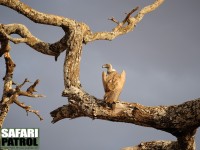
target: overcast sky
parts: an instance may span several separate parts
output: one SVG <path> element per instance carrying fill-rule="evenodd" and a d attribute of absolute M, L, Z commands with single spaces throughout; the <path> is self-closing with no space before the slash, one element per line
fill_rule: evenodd
<path fill-rule="evenodd" d="M 200 98 L 200 39 L 200 21 L 199 17 L 200 13 L 200 0 L 167 0 L 164 4 L 155 11 L 145 16 L 143 20 L 138 24 L 134 31 L 118 38 L 112 41 L 97 41 L 84 46 L 81 64 L 81 82 L 85 90 L 91 94 L 99 98 L 103 97 L 103 88 L 101 80 L 102 64 L 111 63 L 116 70 L 120 72 L 124 69 L 127 74 L 126 82 L 121 97 L 124 101 L 140 103 L 147 106 L 179 104 L 191 99 Z M 17 66 L 14 75 L 14 82 L 21 83 L 27 76 L 32 82 L 39 78 L 41 82 L 37 89 L 41 94 L 45 94 L 47 97 L 42 99 L 20 98 L 20 100 L 40 111 L 40 114 L 44 117 L 44 121 L 40 122 L 36 116 L 31 114 L 27 117 L 26 112 L 17 106 L 13 105 L 5 121 L 4 128 L 40 128 L 40 149 L 43 150 L 65 149 L 70 150 L 119 150 L 120 148 L 138 144 L 143 141 L 162 140 L 176 140 L 170 134 L 150 128 L 140 127 L 132 124 L 120 123 L 98 120 L 92 120 L 88 118 L 80 118 L 73 120 L 65 119 L 55 124 L 51 124 L 52 117 L 48 114 L 53 110 L 67 103 L 66 98 L 61 97 L 61 93 L 64 88 L 62 68 L 63 70 L 64 52 L 59 58 L 58 62 L 54 62 L 54 57 L 47 56 L 39 53 L 33 50 L 24 44 L 12 45 L 11 55 Z M 137 6 L 144 6 L 150 4 L 154 0 L 103 0 L 99 1 L 89 0 L 59 0 L 55 1 L 49 0 L 22 0 L 27 4 L 37 10 L 44 12 L 72 18 L 78 21 L 87 23 L 93 31 L 109 31 L 116 25 L 112 22 L 106 19 L 113 16 L 120 21 L 124 19 L 125 13 Z M 64 33 L 60 28 L 36 24 L 10 9 L 0 5 L 0 22 L 5 24 L 12 23 L 21 23 L 26 25 L 35 36 L 47 42 L 53 42 L 59 39 Z M 0 58 L 0 78 L 3 78 L 5 70 L 4 59 Z M 195 141 L 200 141 L 200 131 L 198 133 Z M 200 144 L 197 142 L 197 149 L 200 149 Z M 3 85 L 2 79 L 0 85 Z"/>

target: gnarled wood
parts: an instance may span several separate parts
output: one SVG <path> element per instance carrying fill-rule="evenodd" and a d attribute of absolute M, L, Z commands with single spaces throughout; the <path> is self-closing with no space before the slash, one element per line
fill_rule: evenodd
<path fill-rule="evenodd" d="M 134 11 L 138 9 L 139 8 L 134 8 L 131 12 L 127 14 L 126 18 L 114 28 L 113 28 L 111 32 L 95 32 L 97 33 L 88 32 L 88 33 L 84 38 L 84 42 L 86 43 L 91 42 L 97 40 L 112 40 L 117 37 L 121 35 L 125 34 L 133 30 L 138 23 L 142 20 L 145 15 L 146 14 L 151 12 L 160 6 L 164 1 L 165 0 L 155 0 L 152 4 L 147 6 L 140 10 L 138 14 L 133 17 L 131 17 L 131 15 Z M 128 23 L 127 24 L 127 25 L 124 24 Z M 111 20 L 113 20 L 112 18 Z M 115 20 L 114 22 L 116 22 Z"/>
<path fill-rule="evenodd" d="M 13 84 L 12 77 L 15 65 L 11 58 L 10 59 L 10 55 L 7 51 L 4 56 L 5 61 L 6 65 L 6 73 L 4 79 L 4 85 L 2 98 L 0 102 L 0 128 L 2 128 L 3 123 L 6 117 L 8 112 L 9 112 L 10 107 L 10 103 L 11 104 L 13 100 L 8 93 L 9 93 L 9 92 L 12 88 L 12 82 Z M 6 41 L 7 46 L 5 46 L 5 48 L 8 47 L 8 43 Z M 3 48 L 2 46 L 1 48 Z"/>
<path fill-rule="evenodd" d="M 178 146 L 177 142 L 173 141 L 153 141 L 151 142 L 143 142 L 136 146 L 123 148 L 120 150 L 182 150 L 178 148 Z"/>
<path fill-rule="evenodd" d="M 26 92 L 21 90 L 21 87 L 29 80 L 25 79 L 25 80 L 22 84 L 17 86 L 14 89 L 13 86 L 14 82 L 13 81 L 13 75 L 15 66 L 16 66 L 11 57 L 9 53 L 4 50 L 3 51 L 5 52 L 4 55 L 6 66 L 6 73 L 4 79 L 4 83 L 3 94 L 2 98 L 0 102 L 0 128 L 2 128 L 4 121 L 10 109 L 11 104 L 15 103 L 16 104 L 27 111 L 27 112 L 31 112 L 36 114 L 40 119 L 41 120 L 43 120 L 38 111 L 34 110 L 31 109 L 31 106 L 27 106 L 23 103 L 18 100 L 18 97 L 21 96 L 25 96 L 37 98 L 38 97 L 45 97 L 42 95 L 37 95 L 33 94 L 34 90 L 31 94 L 28 89 Z M 37 85 L 33 84 L 31 87 L 35 87 Z M 9 47 L 10 46 L 5 46 L 5 48 Z M 2 46 L 1 48 L 3 49 Z"/>
<path fill-rule="evenodd" d="M 125 18 L 121 23 L 112 18 L 110 20 L 118 24 L 109 32 L 92 32 L 88 25 L 76 21 L 71 19 L 49 14 L 42 13 L 35 10 L 18 0 L 0 0 L 0 4 L 10 8 L 20 13 L 31 20 L 36 23 L 61 27 L 64 32 L 64 36 L 57 42 L 51 44 L 40 40 L 31 34 L 31 33 L 24 25 L 18 24 L 0 25 L 0 40 L 3 42 L 0 50 L 0 56 L 5 55 L 10 51 L 9 41 L 16 43 L 25 43 L 35 50 L 44 54 L 54 56 L 56 60 L 60 53 L 66 50 L 66 56 L 64 62 L 64 66 L 63 70 L 64 74 L 64 82 L 65 88 L 62 95 L 68 98 L 69 104 L 61 107 L 51 112 L 51 116 L 53 117 L 53 123 L 65 118 L 89 117 L 93 119 L 101 119 L 119 122 L 131 123 L 143 126 L 150 127 L 170 133 L 177 137 L 177 141 L 157 141 L 142 143 L 136 147 L 132 147 L 132 149 L 168 149 L 195 150 L 195 141 L 194 136 L 200 124 L 200 99 L 189 101 L 179 105 L 167 106 L 156 106 L 154 107 L 144 106 L 140 104 L 134 103 L 119 102 L 115 104 L 114 109 L 108 108 L 104 100 L 98 99 L 84 91 L 80 82 L 80 63 L 83 44 L 97 40 L 112 40 L 117 37 L 132 31 L 135 27 L 143 18 L 147 14 L 158 8 L 165 0 L 156 0 L 151 4 L 143 8 L 133 17 L 130 16 L 138 9 L 138 7 L 134 8 Z M 6 72 L 4 87 L 4 94 L 0 106 L 1 110 L 0 123 L 3 124 L 3 120 L 8 112 L 10 103 L 15 103 L 27 111 L 35 113 L 41 119 L 37 111 L 30 110 L 30 106 L 26 106 L 18 101 L 18 96 L 22 96 L 39 97 L 43 95 L 33 95 L 34 89 L 25 91 L 21 91 L 21 88 L 25 82 L 13 89 L 12 86 L 12 77 L 13 69 L 10 69 L 9 73 Z M 13 38 L 11 34 L 17 34 L 21 36 L 21 38 Z"/>
<path fill-rule="evenodd" d="M 0 5 L 3 5 L 12 9 L 16 11 L 21 14 L 22 14 L 31 20 L 36 23 L 49 25 L 58 26 L 63 27 L 61 26 L 66 26 L 70 27 L 74 22 L 74 20 L 66 18 L 59 16 L 48 14 L 42 13 L 36 10 L 25 4 L 19 0 L 0 0 Z"/>
<path fill-rule="evenodd" d="M 70 100 L 68 105 L 65 105 L 51 112 L 51 116 L 53 117 L 53 123 L 54 123 L 65 118 L 72 118 L 70 119 L 81 117 L 89 117 L 92 119 L 100 119 L 113 121 L 118 122 L 122 122 L 131 123 L 142 126 L 150 127 L 170 133 L 177 137 L 178 142 L 174 145 L 177 145 L 178 149 L 183 150 L 195 150 L 195 142 L 194 135 L 196 132 L 196 128 L 200 127 L 200 99 L 191 100 L 179 105 L 167 106 L 157 106 L 153 107 L 145 106 L 137 103 L 133 103 L 121 102 L 116 103 L 114 110 L 107 106 L 103 100 L 95 98 L 82 90 L 75 87 L 72 87 L 63 91 L 63 96 L 67 96 Z M 162 149 L 166 149 L 172 146 L 167 144 L 167 147 Z M 152 146 L 149 142 L 147 147 Z M 156 145 L 155 141 L 153 145 Z"/>
<path fill-rule="evenodd" d="M 102 119 L 106 120 L 123 122 L 130 123 L 143 126 L 150 127 L 171 133 L 175 136 L 180 137 L 186 133 L 185 130 L 192 130 L 192 131 L 200 125 L 200 99 L 191 100 L 179 105 L 165 106 L 144 106 L 137 103 L 117 102 L 114 110 L 106 106 L 105 102 L 101 99 L 98 99 L 92 96 L 80 89 L 75 87 L 71 87 L 70 89 L 63 91 L 63 95 L 71 99 L 70 104 L 62 106 L 62 110 L 74 107 L 74 111 L 76 107 L 78 109 L 72 113 L 67 113 L 62 117 L 67 118 L 74 118 L 74 116 L 80 117 L 83 116 L 87 116 L 91 118 Z M 53 111 L 51 114 L 53 118 L 53 123 L 54 123 L 64 118 L 61 118 L 57 117 L 57 111 Z M 85 109 L 89 107 L 91 109 Z M 194 115 L 196 117 L 190 117 Z"/>

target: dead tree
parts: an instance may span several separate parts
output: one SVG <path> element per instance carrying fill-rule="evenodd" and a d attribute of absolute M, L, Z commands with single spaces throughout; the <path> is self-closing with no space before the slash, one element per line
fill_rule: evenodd
<path fill-rule="evenodd" d="M 22 96 L 40 97 L 42 95 L 33 95 L 34 89 L 38 82 L 38 80 L 25 92 L 21 91 L 21 88 L 27 80 L 25 80 L 23 84 L 15 86 L 17 87 L 12 89 L 12 76 L 15 65 L 9 54 L 10 48 L 9 43 L 10 41 L 16 44 L 21 43 L 25 43 L 35 50 L 46 55 L 54 56 L 56 61 L 61 52 L 66 51 L 66 55 L 63 68 L 64 76 L 64 82 L 65 88 L 61 96 L 68 97 L 68 104 L 60 107 L 50 113 L 53 118 L 52 123 L 55 123 L 65 118 L 89 117 L 93 119 L 101 119 L 119 122 L 125 122 L 147 127 L 150 127 L 170 133 L 176 137 L 177 137 L 177 141 L 155 141 L 142 143 L 134 147 L 123 148 L 126 150 L 147 150 L 158 149 L 167 150 L 171 149 L 178 150 L 195 150 L 195 133 L 200 124 L 200 99 L 191 100 L 179 105 L 149 107 L 136 103 L 120 102 L 115 109 L 111 109 L 105 106 L 105 102 L 101 99 L 98 99 L 85 91 L 81 85 L 80 80 L 80 64 L 83 45 L 98 40 L 112 40 L 119 36 L 127 33 L 133 30 L 137 24 L 141 21 L 146 14 L 151 12 L 158 8 L 165 0 L 156 0 L 151 4 L 139 10 L 138 6 L 128 13 L 123 21 L 119 22 L 113 17 L 110 20 L 117 24 L 110 32 L 97 32 L 93 33 L 88 25 L 65 17 L 42 13 L 35 10 L 18 0 L 0 0 L 0 4 L 12 9 L 28 18 L 36 23 L 61 27 L 65 34 L 60 40 L 54 43 L 47 43 L 39 39 L 30 33 L 27 27 L 21 24 L 1 24 L 0 29 L 0 35 L 1 45 L 0 56 L 4 55 L 7 68 L 5 78 L 3 95 L 0 106 L 1 110 L 0 119 L 1 127 L 9 109 L 10 104 L 15 103 L 26 110 L 33 112 L 40 117 L 37 111 L 30 110 L 30 106 L 26 106 L 22 103 L 18 101 L 18 96 L 24 95 Z M 22 38 L 13 38 L 10 34 L 18 34 Z M 138 11 L 134 17 L 130 16 L 137 11 Z"/>
<path fill-rule="evenodd" d="M 4 79 L 3 77 L 4 82 L 4 86 L 3 91 L 2 98 L 0 102 L 0 128 L 2 128 L 4 121 L 9 111 L 10 107 L 10 105 L 14 103 L 26 111 L 28 116 L 28 112 L 31 112 L 35 114 L 39 117 L 40 121 L 44 119 L 39 115 L 39 111 L 35 110 L 32 110 L 30 106 L 25 105 L 24 103 L 19 101 L 18 97 L 21 96 L 31 97 L 35 98 L 44 97 L 44 95 L 37 94 L 33 94 L 34 90 L 33 92 L 28 92 L 32 89 L 35 89 L 36 86 L 39 82 L 39 80 L 36 80 L 34 84 L 29 87 L 26 92 L 20 89 L 24 86 L 24 84 L 27 82 L 31 82 L 27 79 L 25 79 L 23 83 L 18 85 L 13 81 L 13 75 L 14 69 L 16 66 L 11 57 L 8 51 L 6 52 L 4 52 L 4 56 L 6 67 L 6 73 Z M 2 38 L 0 40 L 2 44 L 1 47 L 1 52 L 3 51 L 9 50 L 10 48 L 10 47 L 7 41 L 6 43 Z M 4 44 L 6 44 L 6 47 L 4 47 Z M 15 85 L 14 89 L 13 86 L 13 85 Z"/>

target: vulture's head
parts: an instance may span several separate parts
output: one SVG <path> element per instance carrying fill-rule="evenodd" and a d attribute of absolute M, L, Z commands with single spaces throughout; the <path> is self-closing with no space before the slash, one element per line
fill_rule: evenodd
<path fill-rule="evenodd" d="M 107 73 L 110 73 L 117 70 L 113 69 L 111 64 L 105 64 L 101 67 L 103 68 L 107 68 Z"/>

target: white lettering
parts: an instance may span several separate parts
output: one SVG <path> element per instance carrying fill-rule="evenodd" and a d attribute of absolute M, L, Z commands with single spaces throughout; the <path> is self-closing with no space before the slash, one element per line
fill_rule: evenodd
<path fill-rule="evenodd" d="M 20 130 L 22 129 L 15 129 L 16 135 L 14 136 L 19 137 L 20 133 Z"/>
<path fill-rule="evenodd" d="M 34 137 L 34 129 L 27 129 L 27 136 L 30 137 Z"/>
<path fill-rule="evenodd" d="M 35 129 L 35 137 L 39 137 L 39 130 L 37 129 Z"/>
<path fill-rule="evenodd" d="M 15 129 L 10 129 L 9 128 L 8 137 L 15 137 Z"/>
<path fill-rule="evenodd" d="M 21 132 L 20 137 L 28 137 L 27 132 L 27 130 L 25 129 L 21 129 Z"/>
<path fill-rule="evenodd" d="M 20 137 L 20 138 L 24 137 L 26 138 L 33 137 L 37 137 L 35 138 L 39 137 L 39 129 L 1 129 L 1 137 L 5 137 L 16 138 Z"/>
<path fill-rule="evenodd" d="M 7 134 L 8 130 L 9 129 L 1 129 L 1 136 L 4 137 L 8 137 L 8 132 Z"/>

